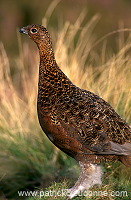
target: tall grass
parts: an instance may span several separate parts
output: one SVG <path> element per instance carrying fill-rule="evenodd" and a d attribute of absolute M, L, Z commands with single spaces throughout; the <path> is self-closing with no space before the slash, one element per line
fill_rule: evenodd
<path fill-rule="evenodd" d="M 38 79 L 38 68 L 39 56 L 37 50 L 22 39 L 18 34 L 19 55 L 14 58 L 9 58 L 2 43 L 0 45 L 0 164 L 0 191 L 3 198 L 10 197 L 18 199 L 17 194 L 18 190 L 32 189 L 37 186 L 43 188 L 51 184 L 51 180 L 59 180 L 59 176 L 64 177 L 65 175 L 69 178 L 73 173 L 76 168 L 75 161 L 64 154 L 55 147 L 51 143 L 42 132 L 38 122 L 36 110 L 37 85 Z M 102 40 L 98 40 L 95 35 L 95 27 L 98 22 L 99 16 L 94 16 L 91 20 L 86 23 L 84 22 L 85 16 L 84 10 L 73 25 L 67 21 L 56 30 L 52 29 L 49 24 L 47 16 L 43 19 L 44 26 L 46 24 L 52 37 L 57 62 L 61 68 L 76 85 L 96 93 L 110 103 L 119 114 L 130 124 L 131 120 L 131 61 L 130 57 L 131 47 L 131 35 L 129 34 L 124 41 L 120 33 L 125 31 L 117 30 L 118 41 L 116 42 L 118 49 L 116 53 L 113 53 L 106 44 L 107 37 Z M 106 187 L 110 188 L 113 182 L 115 188 L 119 182 L 119 187 L 125 183 L 126 184 L 120 188 L 126 187 L 128 190 L 131 171 L 118 163 L 114 164 L 107 164 L 105 172 L 109 179 L 109 181 L 105 182 Z M 98 54 L 96 50 L 98 43 L 101 47 L 101 53 Z M 127 173 L 125 178 L 122 173 Z M 115 173 L 116 179 L 113 179 Z"/>

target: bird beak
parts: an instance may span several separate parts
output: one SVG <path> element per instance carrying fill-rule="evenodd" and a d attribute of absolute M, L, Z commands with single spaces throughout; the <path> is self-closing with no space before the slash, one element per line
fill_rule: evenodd
<path fill-rule="evenodd" d="M 24 28 L 22 28 L 18 31 L 21 33 L 28 34 L 28 30 L 27 29 L 23 27 Z"/>

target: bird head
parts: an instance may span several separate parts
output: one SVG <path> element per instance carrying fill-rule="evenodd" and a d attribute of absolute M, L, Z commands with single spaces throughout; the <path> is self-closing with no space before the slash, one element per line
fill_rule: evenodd
<path fill-rule="evenodd" d="M 44 26 L 35 24 L 31 25 L 29 25 L 20 29 L 19 32 L 22 33 L 27 34 L 38 46 L 39 47 L 43 45 L 46 47 L 50 48 L 51 46 L 51 41 L 50 36 L 47 30 Z"/>

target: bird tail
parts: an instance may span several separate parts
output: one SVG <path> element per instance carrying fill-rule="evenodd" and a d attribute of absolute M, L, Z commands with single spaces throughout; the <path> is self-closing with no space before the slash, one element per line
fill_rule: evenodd
<path fill-rule="evenodd" d="M 131 167 L 131 156 L 119 156 L 120 161 L 126 166 L 129 167 Z"/>
<path fill-rule="evenodd" d="M 111 141 L 110 142 L 111 144 L 110 151 L 108 151 L 113 153 L 111 154 L 115 153 L 113 154 L 126 156 L 131 156 L 131 143 L 118 144 Z"/>

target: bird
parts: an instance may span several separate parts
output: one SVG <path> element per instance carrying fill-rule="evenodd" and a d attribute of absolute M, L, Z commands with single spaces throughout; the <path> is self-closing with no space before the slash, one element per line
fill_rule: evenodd
<path fill-rule="evenodd" d="M 51 36 L 48 31 L 43 25 L 33 24 L 23 27 L 18 31 L 21 33 L 27 34 L 36 44 L 38 48 L 40 57 L 38 87 L 37 108 L 37 112 L 40 125 L 42 129 L 52 143 L 62 151 L 76 160 L 80 166 L 80 175 L 74 186 L 69 190 L 68 199 L 71 199 L 78 195 L 82 192 L 97 184 L 100 185 L 102 176 L 101 162 L 113 162 L 117 160 L 121 162 L 126 166 L 131 167 L 131 128 L 115 111 L 108 102 L 92 92 L 82 89 L 73 84 L 71 80 L 67 77 L 57 64 L 54 53 Z"/>

